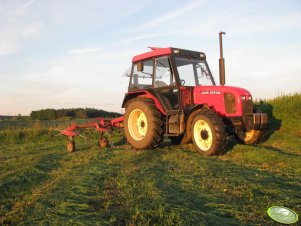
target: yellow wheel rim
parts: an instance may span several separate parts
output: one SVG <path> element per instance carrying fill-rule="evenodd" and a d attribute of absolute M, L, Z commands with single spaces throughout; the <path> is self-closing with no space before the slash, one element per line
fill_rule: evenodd
<path fill-rule="evenodd" d="M 142 140 L 145 136 L 147 132 L 148 126 L 148 124 L 146 116 L 143 111 L 142 111 L 139 109 L 135 109 L 130 113 L 128 123 L 128 129 L 131 136 L 134 140 L 138 141 Z"/>
<path fill-rule="evenodd" d="M 213 142 L 213 138 L 211 129 L 209 125 L 206 121 L 202 120 L 198 120 L 195 124 L 193 130 L 193 134 L 195 142 L 199 149 L 203 151 L 208 151 L 211 147 Z"/>

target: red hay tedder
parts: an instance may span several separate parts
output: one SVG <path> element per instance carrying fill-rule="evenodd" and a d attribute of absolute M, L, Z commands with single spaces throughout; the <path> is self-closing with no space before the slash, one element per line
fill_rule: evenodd
<path fill-rule="evenodd" d="M 123 123 L 124 117 L 122 116 L 117 118 L 113 119 L 108 122 L 106 122 L 103 118 L 99 118 L 89 123 L 83 124 L 78 125 L 74 123 L 70 125 L 70 126 L 63 130 L 61 130 L 59 135 L 64 135 L 68 137 L 67 150 L 68 152 L 72 152 L 75 151 L 75 136 L 80 136 L 80 134 L 79 129 L 94 128 L 100 133 L 100 138 L 98 139 L 98 143 L 100 147 L 107 147 L 109 143 L 107 138 L 104 135 L 104 133 L 109 133 L 111 129 L 111 127 L 117 127 L 122 128 L 123 126 L 122 121 Z"/>
<path fill-rule="evenodd" d="M 231 86 L 225 86 L 225 74 L 222 44 L 222 36 L 225 32 L 219 33 L 220 49 L 219 67 L 220 71 L 220 85 L 216 85 L 206 60 L 206 53 L 175 48 L 161 48 L 151 47 L 151 51 L 133 57 L 131 71 L 127 74 L 130 79 L 128 89 L 121 106 L 126 109 L 124 116 L 106 122 L 101 118 L 96 121 L 87 124 L 79 125 L 74 124 L 60 132 L 68 137 L 67 149 L 71 152 L 75 150 L 74 137 L 79 135 L 78 129 L 94 127 L 101 135 L 98 141 L 101 147 L 108 146 L 108 141 L 102 133 L 108 132 L 110 127 L 124 127 L 126 140 L 136 149 L 149 149 L 158 147 L 165 136 L 170 138 L 172 144 L 184 144 L 192 141 L 197 151 L 205 155 L 215 155 L 222 154 L 227 143 L 227 137 L 233 135 L 241 142 L 247 144 L 254 144 L 259 142 L 268 124 L 266 113 L 254 112 L 252 96 L 250 92 L 245 89 Z"/>

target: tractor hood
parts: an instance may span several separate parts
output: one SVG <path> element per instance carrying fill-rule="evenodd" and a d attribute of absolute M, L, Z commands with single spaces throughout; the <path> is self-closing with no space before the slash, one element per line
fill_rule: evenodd
<path fill-rule="evenodd" d="M 253 110 L 253 104 L 252 97 L 249 91 L 245 89 L 237 87 L 227 86 L 195 86 L 193 92 L 193 101 L 195 105 L 203 104 L 215 109 L 215 111 L 224 116 L 242 116 L 248 114 L 252 114 Z"/>

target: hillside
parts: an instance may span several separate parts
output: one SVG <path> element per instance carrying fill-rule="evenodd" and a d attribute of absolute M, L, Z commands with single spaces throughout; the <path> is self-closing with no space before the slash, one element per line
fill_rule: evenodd
<path fill-rule="evenodd" d="M 35 130 L 36 136 L 30 131 L 23 136 L 32 135 L 31 139 L 23 139 L 27 142 L 0 144 L 0 224 L 24 224 L 28 225 L 45 224 L 98 225 L 267 225 L 279 225 L 271 220 L 266 213 L 268 207 L 276 205 L 286 206 L 301 214 L 301 136 L 301 93 L 259 102 L 257 108 L 268 113 L 270 118 L 270 127 L 262 144 L 251 146 L 237 144 L 234 140 L 225 155 L 214 157 L 204 157 L 196 153 L 191 145 L 171 146 L 167 140 L 165 146 L 152 150 L 135 151 L 126 144 L 118 145 L 122 139 L 122 133 L 116 131 L 111 138 L 116 145 L 111 148 L 99 150 L 94 140 L 77 139 L 77 151 L 73 153 L 66 153 L 66 140 L 62 137 L 48 138 L 45 133 L 41 135 Z M 18 132 L 14 131 L 10 135 Z"/>
<path fill-rule="evenodd" d="M 271 100 L 259 101 L 258 106 L 261 110 L 268 113 L 271 126 L 273 130 L 277 129 L 281 127 L 281 129 L 285 129 L 289 131 L 289 133 L 293 133 L 297 132 L 301 130 L 301 93 L 296 93 L 296 94 L 281 96 Z"/>

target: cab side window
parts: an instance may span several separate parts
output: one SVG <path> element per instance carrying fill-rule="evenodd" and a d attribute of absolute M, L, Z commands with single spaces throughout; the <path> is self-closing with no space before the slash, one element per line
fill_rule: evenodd
<path fill-rule="evenodd" d="M 167 57 L 161 57 L 155 60 L 155 71 L 154 88 L 169 86 L 173 84 L 173 78 L 170 65 L 169 58 Z"/>
<path fill-rule="evenodd" d="M 153 69 L 153 60 L 147 60 L 149 61 L 139 62 L 138 62 L 134 64 L 133 73 L 131 78 L 130 87 L 132 89 L 143 89 L 152 87 Z"/>

